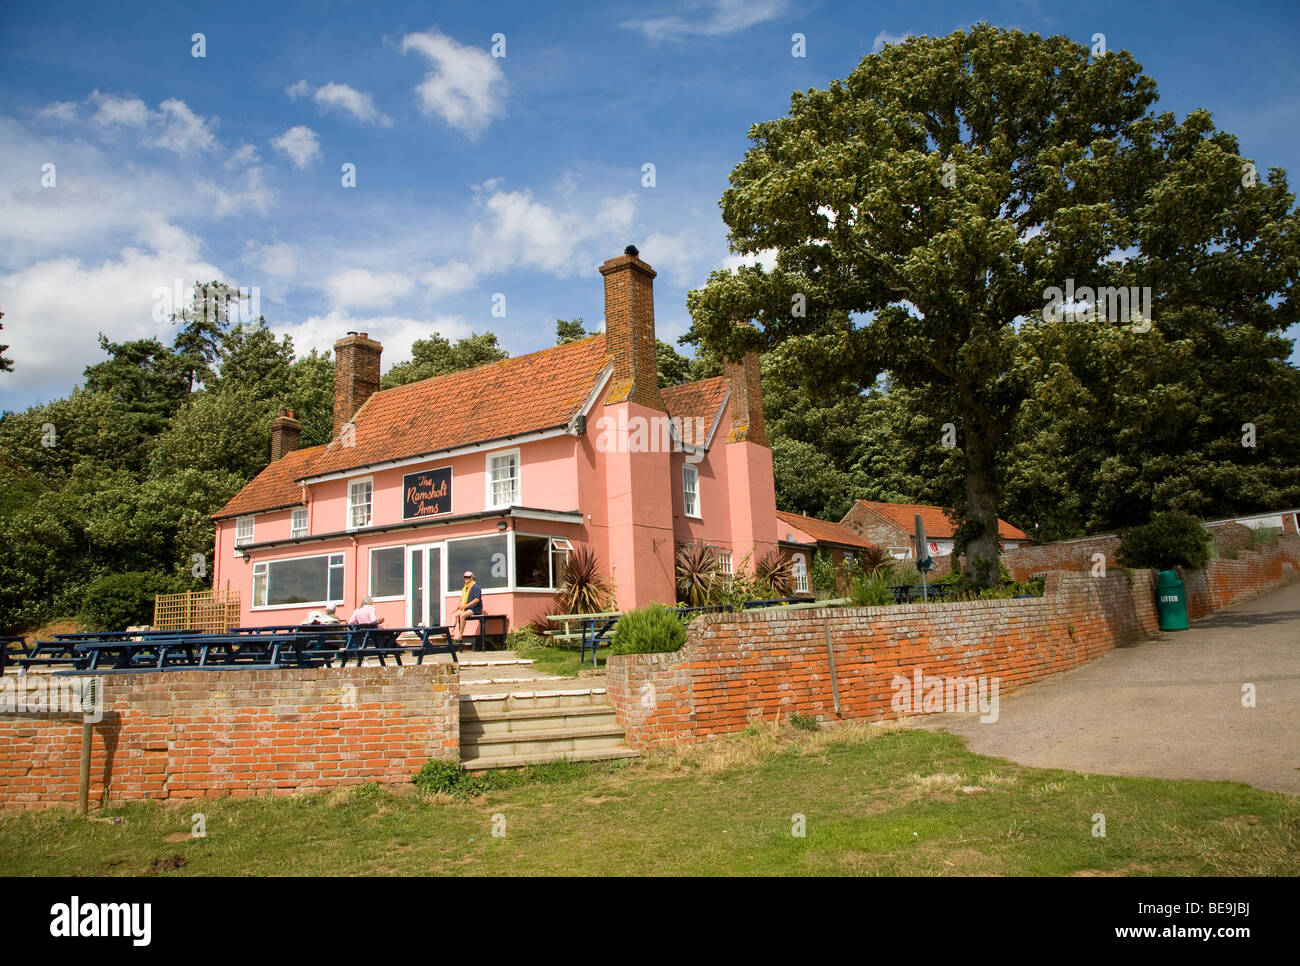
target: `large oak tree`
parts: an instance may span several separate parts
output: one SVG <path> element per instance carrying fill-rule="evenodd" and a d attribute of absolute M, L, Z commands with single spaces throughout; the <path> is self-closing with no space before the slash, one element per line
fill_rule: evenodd
<path fill-rule="evenodd" d="M 800 365 L 864 388 L 886 371 L 895 385 L 923 394 L 931 411 L 955 425 L 965 481 L 954 511 L 963 522 L 958 535 L 978 581 L 995 582 L 1003 463 L 1016 415 L 1045 372 L 1025 329 L 1074 322 L 1073 312 L 1045 313 L 1053 287 L 1150 287 L 1155 323 L 1171 340 L 1205 335 L 1205 327 L 1279 332 L 1298 317 L 1289 290 L 1297 268 L 1296 220 L 1283 171 L 1256 172 L 1231 135 L 1215 130 L 1208 113 L 1154 114 L 1158 88 L 1126 50 L 1097 56 L 1073 40 L 979 26 L 943 37 L 914 37 L 864 58 L 845 80 L 794 96 L 788 116 L 751 127 L 752 146 L 733 173 L 720 205 L 734 252 L 775 257 L 775 264 L 715 272 L 704 288 L 688 295 L 695 339 L 729 355 L 797 340 L 809 353 Z M 1132 318 L 1097 314 L 1092 324 L 1128 328 Z"/>

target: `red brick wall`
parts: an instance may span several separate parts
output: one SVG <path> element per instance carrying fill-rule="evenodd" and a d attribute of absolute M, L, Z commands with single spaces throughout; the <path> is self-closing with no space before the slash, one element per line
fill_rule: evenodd
<path fill-rule="evenodd" d="M 742 730 L 754 719 L 801 714 L 835 718 L 826 636 L 828 627 L 834 650 L 842 719 L 893 717 L 891 681 L 895 674 L 911 675 L 918 666 L 928 676 L 999 677 L 999 689 L 1018 686 L 1089 660 L 1117 644 L 1139 639 L 1156 630 L 1152 573 L 1136 573 L 1132 589 L 1121 572 L 1098 578 L 1072 574 L 1051 574 L 1044 598 L 787 612 L 773 611 L 700 617 L 691 626 L 687 647 L 674 654 L 610 656 L 607 675 L 608 695 L 633 747 L 698 740 Z"/>
<path fill-rule="evenodd" d="M 1057 571 L 1049 574 L 1044 598 L 862 608 L 756 612 L 700 617 L 691 625 L 686 648 L 674 654 L 610 656 L 607 675 L 608 694 L 631 746 L 644 748 L 663 743 L 691 742 L 742 730 L 753 720 L 798 714 L 835 718 L 826 635 L 829 629 L 837 675 L 841 718 L 894 718 L 892 680 L 896 673 L 908 678 L 918 667 L 926 677 L 997 678 L 1000 692 L 1092 660 L 1106 650 L 1147 636 L 1157 629 L 1153 571 L 1135 571 L 1132 585 L 1118 568 L 1103 577 Z M 1279 585 L 1300 570 L 1300 537 L 1283 535 L 1281 548 L 1269 548 L 1234 561 L 1215 559 L 1205 571 L 1186 575 L 1189 612 L 1193 618 Z"/>
<path fill-rule="evenodd" d="M 1209 613 L 1254 596 L 1283 582 L 1300 571 L 1300 536 L 1285 533 L 1278 536 L 1278 546 L 1265 546 L 1256 551 L 1242 551 L 1236 560 L 1212 558 L 1204 570 L 1178 571 L 1185 585 L 1189 618 L 1195 620 Z"/>
<path fill-rule="evenodd" d="M 1072 571 L 1092 574 L 1093 554 L 1104 553 L 1107 571 L 1121 568 L 1114 555 L 1120 542 L 1117 536 L 1099 536 L 1084 539 L 1051 543 L 1006 550 L 999 556 L 1015 580 L 1024 581 L 1034 574 L 1052 571 Z"/>
<path fill-rule="evenodd" d="M 459 758 L 459 683 L 454 666 L 437 664 L 397 668 L 195 671 L 102 676 L 104 718 L 93 727 L 91 801 L 140 799 L 238 797 L 375 782 L 408 782 L 429 757 Z M 0 713 L 0 805 L 32 808 L 75 803 L 78 785 L 82 723 L 66 715 Z"/>

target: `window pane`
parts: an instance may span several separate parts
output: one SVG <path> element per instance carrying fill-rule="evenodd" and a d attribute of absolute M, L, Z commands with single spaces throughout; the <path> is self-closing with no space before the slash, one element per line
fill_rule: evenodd
<path fill-rule="evenodd" d="M 268 562 L 267 598 L 266 603 L 270 605 L 301 603 L 317 603 L 326 601 L 328 570 L 328 557 L 321 556 Z M 338 584 L 341 600 L 342 580 L 342 570 L 338 568 L 339 577 Z"/>
<path fill-rule="evenodd" d="M 405 547 L 393 547 L 374 550 L 371 554 L 370 593 L 372 597 L 403 596 L 405 587 L 404 571 Z"/>
<path fill-rule="evenodd" d="M 291 529 L 294 534 L 300 534 L 305 532 L 307 528 L 307 509 L 295 509 L 292 513 Z"/>
<path fill-rule="evenodd" d="M 344 572 L 342 564 L 329 567 L 329 601 L 341 602 L 343 598 Z"/>
<path fill-rule="evenodd" d="M 463 584 L 462 575 L 466 570 L 473 571 L 480 586 L 485 589 L 507 588 L 508 584 L 508 552 L 507 535 L 501 534 L 480 538 L 452 541 L 447 544 L 449 582 L 451 591 L 458 591 Z"/>
<path fill-rule="evenodd" d="M 549 566 L 550 538 L 520 535 L 515 537 L 516 585 L 520 587 L 543 588 L 551 588 Z"/>

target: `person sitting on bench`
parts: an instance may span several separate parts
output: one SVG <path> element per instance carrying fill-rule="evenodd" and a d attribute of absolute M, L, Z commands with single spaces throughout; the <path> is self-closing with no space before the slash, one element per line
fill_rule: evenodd
<path fill-rule="evenodd" d="M 482 593 L 472 571 L 466 571 L 463 576 L 465 582 L 461 592 L 461 606 L 452 614 L 455 624 L 452 635 L 454 642 L 461 643 L 467 619 L 471 617 L 481 617 L 483 612 Z"/>
<path fill-rule="evenodd" d="M 372 598 L 368 594 L 362 598 L 360 606 L 355 609 L 348 622 L 349 626 L 368 625 L 379 625 L 384 622 L 384 618 L 378 616 L 374 607 Z"/>
<path fill-rule="evenodd" d="M 330 604 L 323 613 L 319 611 L 311 611 L 302 622 L 302 626 L 321 625 L 332 625 L 341 624 L 341 620 L 336 616 L 336 605 Z"/>

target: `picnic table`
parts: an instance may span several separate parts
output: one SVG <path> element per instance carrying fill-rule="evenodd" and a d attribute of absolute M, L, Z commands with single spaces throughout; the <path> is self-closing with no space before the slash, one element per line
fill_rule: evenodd
<path fill-rule="evenodd" d="M 205 669 L 269 669 L 295 667 L 345 666 L 353 659 L 359 667 L 366 658 L 374 657 L 385 667 L 390 656 L 399 667 L 405 655 L 421 665 L 425 657 L 444 649 L 457 662 L 448 625 L 386 629 L 378 626 L 310 625 L 228 629 L 226 633 L 183 631 L 157 632 L 86 632 L 28 645 L 22 637 L 1 638 L 0 673 L 12 664 L 24 670 L 44 666 L 66 666 L 60 673 L 78 674 Z"/>
<path fill-rule="evenodd" d="M 912 602 L 918 600 L 925 600 L 927 595 L 931 599 L 944 600 L 948 595 L 948 589 L 947 585 L 930 584 L 928 585 L 889 585 L 889 589 L 894 593 L 896 602 L 900 604 Z"/>

